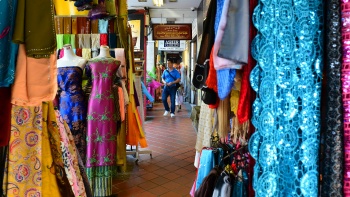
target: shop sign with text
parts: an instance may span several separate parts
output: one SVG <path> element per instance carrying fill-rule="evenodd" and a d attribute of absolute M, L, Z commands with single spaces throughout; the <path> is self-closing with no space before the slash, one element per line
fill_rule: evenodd
<path fill-rule="evenodd" d="M 192 25 L 190 24 L 153 24 L 153 40 L 191 40 L 192 38 Z"/>

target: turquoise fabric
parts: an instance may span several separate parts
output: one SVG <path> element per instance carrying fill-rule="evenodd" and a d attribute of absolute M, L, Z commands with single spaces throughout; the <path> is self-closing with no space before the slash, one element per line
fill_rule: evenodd
<path fill-rule="evenodd" d="M 15 71 L 16 61 L 18 50 L 18 44 L 12 43 L 12 37 L 15 19 L 17 6 L 17 0 L 4 0 L 0 2 L 0 87 L 9 87 L 13 83 L 15 75 Z"/>
<path fill-rule="evenodd" d="M 249 140 L 249 151 L 256 162 L 254 167 L 253 184 L 256 196 L 284 197 L 288 196 L 299 197 L 306 196 L 311 197 L 318 196 L 319 177 L 318 168 L 318 160 L 320 132 L 320 113 L 321 87 L 323 64 L 323 4 L 321 0 L 298 0 L 292 1 L 260 0 L 258 5 L 255 9 L 252 20 L 259 33 L 254 39 L 252 45 L 252 55 L 257 61 L 257 65 L 252 71 L 250 77 L 251 86 L 256 93 L 256 99 L 253 104 L 253 113 L 252 122 L 256 130 Z"/>
<path fill-rule="evenodd" d="M 206 177 L 215 165 L 215 161 L 214 154 L 212 150 L 203 149 L 201 152 L 200 163 L 199 165 L 197 178 L 196 183 L 196 190 L 199 188 L 202 183 L 204 178 Z"/>

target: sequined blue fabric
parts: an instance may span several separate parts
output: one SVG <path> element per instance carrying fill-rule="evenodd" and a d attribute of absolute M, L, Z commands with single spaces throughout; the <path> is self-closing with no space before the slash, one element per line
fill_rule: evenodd
<path fill-rule="evenodd" d="M 13 83 L 15 74 L 15 69 L 18 47 L 18 45 L 12 42 L 12 35 L 14 26 L 17 7 L 17 0 L 0 0 L 0 87 L 9 87 Z"/>
<path fill-rule="evenodd" d="M 254 39 L 252 45 L 252 57 L 257 60 L 257 65 L 251 72 L 250 80 L 252 88 L 257 93 L 257 97 L 253 104 L 253 113 L 252 122 L 256 129 L 249 142 L 249 151 L 256 161 L 254 168 L 253 186 L 257 196 L 283 197 L 288 196 L 318 196 L 318 160 L 320 125 L 320 100 L 322 69 L 322 50 L 323 6 L 321 0 L 260 0 L 258 6 L 255 8 L 252 21 L 258 30 L 258 34 Z"/>

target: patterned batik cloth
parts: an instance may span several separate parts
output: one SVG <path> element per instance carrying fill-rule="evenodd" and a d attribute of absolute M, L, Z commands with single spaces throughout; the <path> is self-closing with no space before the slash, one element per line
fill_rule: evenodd
<path fill-rule="evenodd" d="M 58 91 L 59 99 L 59 111 L 63 118 L 69 126 L 70 130 L 74 137 L 75 144 L 78 150 L 78 151 L 84 162 L 86 161 L 86 124 L 87 108 L 84 93 L 82 89 L 82 79 L 83 71 L 80 67 L 74 66 L 67 67 L 59 67 L 57 77 L 59 89 Z"/>
<path fill-rule="evenodd" d="M 342 62 L 341 78 L 342 82 L 342 93 L 343 105 L 344 113 L 343 111 L 344 135 L 343 139 L 344 141 L 344 169 L 343 176 L 344 180 L 343 185 L 343 195 L 347 197 L 350 196 L 350 137 L 350 105 L 349 101 L 350 95 L 350 82 L 349 84 L 350 78 L 350 47 L 349 43 L 350 39 L 349 40 L 350 22 L 350 2 L 345 0 L 341 0 L 341 9 L 342 25 L 341 29 L 342 33 L 342 45 L 343 43 L 342 50 L 343 53 Z"/>
<path fill-rule="evenodd" d="M 252 122 L 256 129 L 249 142 L 249 150 L 252 156 L 256 161 L 254 168 L 253 184 L 256 196 L 282 197 L 287 196 L 318 196 L 318 180 L 319 182 L 318 161 L 320 130 L 320 107 L 323 52 L 323 30 L 323 5 L 321 0 L 286 1 L 268 0 L 260 0 L 258 5 L 255 9 L 252 20 L 259 31 L 252 44 L 252 54 L 258 63 L 251 73 L 250 80 L 253 90 L 257 92 L 257 97 L 253 105 L 253 113 Z"/>
<path fill-rule="evenodd" d="M 37 197 L 41 196 L 60 197 L 60 194 L 56 179 L 55 172 L 50 169 L 53 163 L 47 128 L 43 129 L 43 123 L 42 121 L 44 112 L 42 106 L 24 107 L 13 105 L 12 110 L 12 118 L 11 122 L 12 126 L 9 149 L 6 166 L 7 165 L 3 186 L 4 192 L 6 197 L 33 196 Z"/>
<path fill-rule="evenodd" d="M 323 142 L 324 146 L 323 159 L 321 171 L 322 175 L 322 185 L 321 196 L 336 196 L 340 197 L 343 196 L 343 164 L 344 160 L 343 143 L 343 109 L 342 102 L 341 79 L 341 60 L 342 56 L 341 39 L 341 17 L 340 6 L 341 2 L 338 0 L 327 0 L 326 5 L 325 20 L 328 25 L 325 26 L 325 66 L 325 70 L 324 79 L 326 83 L 324 87 L 324 91 L 323 95 L 327 98 L 321 100 L 324 102 L 321 106 L 325 106 L 322 116 L 322 128 Z"/>

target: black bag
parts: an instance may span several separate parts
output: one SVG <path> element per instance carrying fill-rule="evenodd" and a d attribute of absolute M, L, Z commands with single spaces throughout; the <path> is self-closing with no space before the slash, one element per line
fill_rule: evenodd
<path fill-rule="evenodd" d="M 180 83 L 176 83 L 175 86 L 176 84 L 176 90 L 180 87 L 181 87 Z M 175 80 L 176 80 L 175 77 L 172 76 L 168 70 L 166 70 L 171 77 Z"/>
<path fill-rule="evenodd" d="M 196 65 L 193 76 L 192 81 L 193 86 L 198 89 L 201 89 L 204 85 L 205 87 L 206 80 L 208 76 L 209 72 L 209 60 L 206 60 L 203 65 L 199 64 L 196 64 Z"/>
<path fill-rule="evenodd" d="M 216 92 L 212 89 L 211 89 L 206 86 L 205 86 L 201 88 L 202 96 L 202 100 L 205 104 L 209 105 L 212 104 L 216 104 L 218 96 Z"/>

